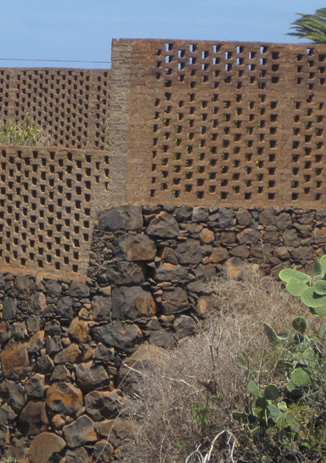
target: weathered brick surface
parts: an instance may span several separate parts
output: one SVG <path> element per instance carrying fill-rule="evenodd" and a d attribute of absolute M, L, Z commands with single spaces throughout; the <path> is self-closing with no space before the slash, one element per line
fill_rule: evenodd
<path fill-rule="evenodd" d="M 126 102 L 120 109 L 129 120 L 128 143 L 124 148 L 128 155 L 126 200 L 159 203 L 206 205 L 216 204 L 254 206 L 295 206 L 320 208 L 325 202 L 326 187 L 323 177 L 324 148 L 326 142 L 324 124 L 326 113 L 324 98 L 326 81 L 325 52 L 323 45 L 298 45 L 261 43 L 166 40 L 121 40 L 113 42 L 113 73 L 120 73 L 131 82 L 125 91 Z M 112 84 L 112 96 L 122 89 L 118 78 Z M 112 123 L 111 136 L 117 128 Z M 128 47 L 128 59 L 124 54 Z"/>
<path fill-rule="evenodd" d="M 98 70 L 53 68 L 1 68 L 0 73 L 0 119 L 9 119 L 19 122 L 27 115 L 48 135 L 52 145 L 73 148 L 81 148 L 102 149 L 108 146 L 108 121 L 110 90 L 110 70 Z"/>
<path fill-rule="evenodd" d="M 109 176 L 109 155 L 107 151 L 73 150 L 55 148 L 3 147 L 0 151 L 0 242 L 0 271 L 49 274 L 85 280 L 89 258 L 89 250 L 96 214 L 104 200 L 108 202 Z"/>

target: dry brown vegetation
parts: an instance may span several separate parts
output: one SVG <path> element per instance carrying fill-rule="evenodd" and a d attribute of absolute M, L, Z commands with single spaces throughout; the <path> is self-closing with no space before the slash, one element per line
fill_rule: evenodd
<path fill-rule="evenodd" d="M 257 451 L 257 461 L 261 461 L 258 447 L 250 447 L 250 459 L 246 459 L 246 453 L 241 435 L 241 425 L 232 420 L 232 412 L 244 408 L 248 403 L 247 383 L 252 379 L 260 385 L 278 381 L 275 365 L 278 359 L 270 355 L 271 347 L 263 329 L 263 323 L 270 323 L 277 332 L 290 331 L 293 317 L 303 313 L 309 325 L 316 323 L 315 319 L 300 302 L 285 292 L 280 283 L 269 277 L 264 277 L 249 266 L 244 271 L 245 276 L 239 281 L 230 278 L 218 279 L 210 284 L 210 289 L 217 300 L 219 309 L 210 314 L 208 318 L 200 323 L 200 334 L 184 341 L 173 352 L 162 351 L 154 367 L 140 370 L 137 376 L 137 384 L 130 396 L 127 407 L 127 413 L 138 421 L 135 450 L 129 461 L 147 463 L 243 462 L 254 461 L 253 456 Z M 210 444 L 220 432 L 213 449 Z M 267 456 L 264 462 L 276 462 Z M 211 447 L 213 453 L 208 460 L 208 454 Z"/>

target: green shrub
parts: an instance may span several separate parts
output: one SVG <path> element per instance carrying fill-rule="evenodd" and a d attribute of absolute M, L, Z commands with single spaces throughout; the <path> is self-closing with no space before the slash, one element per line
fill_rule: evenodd
<path fill-rule="evenodd" d="M 311 461 L 326 462 L 326 456 L 326 356 L 326 324 L 322 323 L 318 330 L 314 330 L 308 335 L 306 319 L 300 316 L 293 319 L 292 325 L 295 331 L 278 334 L 270 324 L 264 324 L 266 334 L 271 344 L 270 358 L 278 358 L 275 370 L 274 379 L 278 384 L 271 384 L 260 387 L 253 381 L 249 381 L 247 388 L 254 398 L 245 411 L 236 411 L 233 415 L 234 419 L 247 426 L 253 439 L 260 439 L 267 448 L 272 442 L 293 456 L 296 455 L 297 461 Z M 326 289 L 326 255 L 315 263 L 313 277 L 301 272 L 290 269 L 285 269 L 280 272 L 280 279 L 286 283 L 286 288 L 291 295 L 298 296 L 304 304 L 308 306 L 312 313 L 321 317 L 326 313 L 325 301 Z"/>
<path fill-rule="evenodd" d="M 314 272 L 312 277 L 302 272 L 292 269 L 283 269 L 279 274 L 280 279 L 286 283 L 286 289 L 291 295 L 300 297 L 301 301 L 310 308 L 312 312 L 320 316 L 326 315 L 326 255 L 325 255 L 315 262 Z"/>

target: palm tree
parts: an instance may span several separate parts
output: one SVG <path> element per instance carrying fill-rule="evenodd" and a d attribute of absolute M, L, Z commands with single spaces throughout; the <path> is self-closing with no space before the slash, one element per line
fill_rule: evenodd
<path fill-rule="evenodd" d="M 316 43 L 326 43 L 326 8 L 321 8 L 316 11 L 314 15 L 306 15 L 308 14 L 296 13 L 301 17 L 293 22 L 291 28 L 296 32 L 291 32 L 286 35 L 296 36 L 300 39 L 308 39 Z"/>

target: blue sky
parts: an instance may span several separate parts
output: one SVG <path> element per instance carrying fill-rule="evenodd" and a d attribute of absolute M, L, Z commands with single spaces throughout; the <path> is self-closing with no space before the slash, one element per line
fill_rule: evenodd
<path fill-rule="evenodd" d="M 87 0 L 0 0 L 1 5 L 0 26 L 0 67 L 14 67 L 19 66 L 34 67 L 53 66 L 91 68 L 110 67 L 109 63 L 72 63 L 25 61 L 8 61 L 3 58 L 32 60 L 43 59 L 47 60 L 90 61 L 110 61 L 111 44 L 112 38 L 135 38 L 194 39 L 225 41 L 229 40 L 240 41 L 285 42 L 301 43 L 294 37 L 286 36 L 291 22 L 297 18 L 296 12 L 314 13 L 316 9 L 326 6 L 324 0 L 268 0 Z"/>

